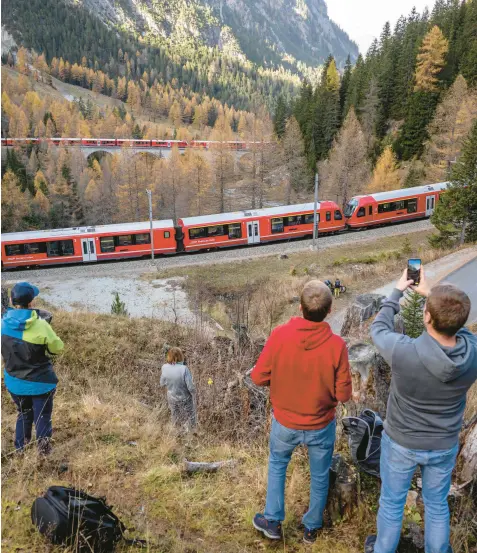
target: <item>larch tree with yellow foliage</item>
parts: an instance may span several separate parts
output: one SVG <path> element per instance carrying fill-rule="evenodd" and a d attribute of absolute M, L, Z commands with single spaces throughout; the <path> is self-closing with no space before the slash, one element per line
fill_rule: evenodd
<path fill-rule="evenodd" d="M 25 218 L 30 212 L 28 192 L 23 193 L 20 188 L 20 184 L 18 179 L 12 171 L 8 170 L 3 176 L 1 184 L 1 204 L 2 226 L 2 232 L 9 232 L 26 230 Z"/>
<path fill-rule="evenodd" d="M 396 156 L 391 146 L 387 146 L 379 158 L 376 164 L 371 180 L 366 188 L 366 192 L 370 193 L 397 190 L 401 187 L 401 178 Z"/>
<path fill-rule="evenodd" d="M 394 149 L 402 159 L 409 160 L 422 155 L 425 142 L 428 138 L 428 125 L 432 119 L 439 99 L 440 87 L 439 75 L 445 65 L 446 57 L 449 46 L 447 41 L 439 27 L 435 26 L 424 37 L 418 54 L 414 81 L 415 83 L 414 90 L 409 103 L 405 122 L 399 136 L 394 145 Z"/>

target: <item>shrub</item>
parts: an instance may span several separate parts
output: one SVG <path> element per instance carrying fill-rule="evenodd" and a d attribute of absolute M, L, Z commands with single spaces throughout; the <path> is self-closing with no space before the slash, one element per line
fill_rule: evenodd
<path fill-rule="evenodd" d="M 126 308 L 125 303 L 120 300 L 120 297 L 118 292 L 114 292 L 114 299 L 111 305 L 111 314 L 121 316 L 129 316 L 129 314 Z"/>

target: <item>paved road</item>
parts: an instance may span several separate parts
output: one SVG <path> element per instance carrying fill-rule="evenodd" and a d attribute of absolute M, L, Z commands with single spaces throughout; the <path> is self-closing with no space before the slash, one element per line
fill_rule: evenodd
<path fill-rule="evenodd" d="M 472 304 L 471 312 L 469 318 L 469 322 L 477 322 L 477 257 L 475 258 L 447 276 L 443 281 L 452 283 L 464 290 L 470 297 Z"/>

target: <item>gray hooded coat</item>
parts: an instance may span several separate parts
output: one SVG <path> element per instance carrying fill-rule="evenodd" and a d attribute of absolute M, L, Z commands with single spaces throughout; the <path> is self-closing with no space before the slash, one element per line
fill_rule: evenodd
<path fill-rule="evenodd" d="M 403 293 L 395 288 L 383 305 L 371 328 L 372 340 L 392 370 L 392 377 L 387 409 L 387 416 L 384 427 L 389 437 L 403 447 L 420 450 L 441 450 L 453 448 L 457 443 L 463 420 L 467 391 L 477 379 L 477 337 L 464 327 L 456 334 L 457 344 L 453 347 L 442 346 L 426 332 L 416 339 L 394 332 L 394 315 L 400 311 L 399 301 Z"/>

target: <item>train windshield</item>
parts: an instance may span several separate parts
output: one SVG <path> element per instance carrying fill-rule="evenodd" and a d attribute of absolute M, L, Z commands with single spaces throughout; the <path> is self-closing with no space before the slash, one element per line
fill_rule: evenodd
<path fill-rule="evenodd" d="M 345 208 L 344 213 L 345 217 L 351 217 L 355 210 L 358 205 L 358 201 L 355 199 L 353 199 L 349 201 Z"/>

